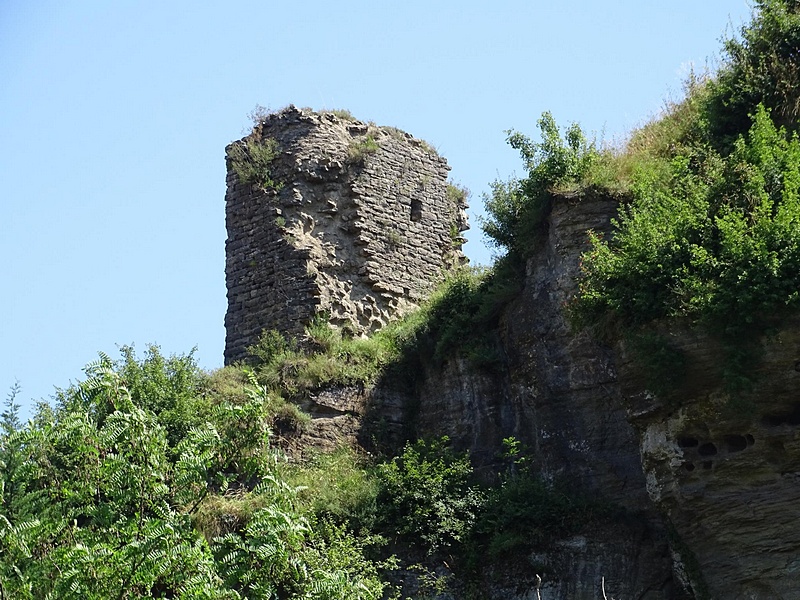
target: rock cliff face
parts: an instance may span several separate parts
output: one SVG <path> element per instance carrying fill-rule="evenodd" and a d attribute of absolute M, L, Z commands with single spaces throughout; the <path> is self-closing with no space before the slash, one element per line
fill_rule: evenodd
<path fill-rule="evenodd" d="M 688 369 L 679 386 L 661 399 L 649 389 L 643 367 L 624 343 L 611 347 L 569 327 L 563 311 L 573 294 L 587 230 L 606 231 L 617 206 L 612 198 L 566 196 L 555 200 L 545 237 L 528 263 L 523 293 L 506 311 L 500 335 L 506 358 L 506 374 L 489 377 L 456 360 L 430 378 L 422 391 L 419 424 L 421 431 L 452 436 L 461 446 L 488 460 L 503 436 L 513 435 L 535 449 L 535 466 L 544 477 L 569 480 L 580 490 L 600 495 L 641 516 L 640 529 L 598 532 L 598 536 L 560 542 L 556 548 L 531 559 L 550 565 L 557 578 L 542 588 L 542 598 L 599 598 L 596 580 L 605 575 L 609 597 L 623 598 L 796 599 L 800 593 L 800 488 L 800 319 L 774 323 L 773 333 L 759 342 L 761 351 L 753 389 L 731 397 L 721 376 L 725 351 L 718 340 L 677 321 L 660 326 L 671 347 L 684 356 Z M 525 593 L 504 591 L 495 597 L 526 598 Z"/>
<path fill-rule="evenodd" d="M 567 481 L 579 493 L 601 496 L 637 516 L 632 523 L 559 542 L 554 548 L 529 558 L 531 564 L 544 564 L 553 575 L 541 587 L 542 599 L 592 599 L 600 597 L 600 580 L 605 576 L 607 593 L 612 597 L 651 600 L 683 597 L 673 581 L 672 564 L 664 524 L 648 500 L 641 464 L 637 432 L 629 421 L 614 362 L 614 350 L 592 338 L 588 333 L 572 331 L 564 310 L 576 289 L 580 255 L 587 247 L 587 230 L 607 231 L 617 206 L 616 199 L 600 196 L 566 196 L 554 202 L 546 233 L 528 264 L 523 291 L 507 310 L 501 322 L 500 340 L 506 359 L 503 375 L 478 374 L 462 361 L 449 362 L 442 373 L 430 376 L 420 395 L 418 428 L 432 435 L 448 434 L 459 448 L 469 448 L 478 461 L 492 462 L 501 448 L 503 437 L 514 436 L 534 451 L 534 468 L 548 480 Z M 515 592 L 497 590 L 497 598 L 533 598 L 533 582 Z"/>
<path fill-rule="evenodd" d="M 612 197 L 564 197 L 554 204 L 546 236 L 529 262 L 523 292 L 506 310 L 498 337 L 505 359 L 502 368 L 486 372 L 474 369 L 466 359 L 452 359 L 439 368 L 428 368 L 416 390 L 400 389 L 384 384 L 364 393 L 354 389 L 323 393 L 306 407 L 316 416 L 311 434 L 312 444 L 324 446 L 330 444 L 331 432 L 339 431 L 353 439 L 358 433 L 349 420 L 354 414 L 381 423 L 380 435 L 397 437 L 411 424 L 420 436 L 449 436 L 457 450 L 469 450 L 479 469 L 491 471 L 497 464 L 503 438 L 514 436 L 534 452 L 534 468 L 549 481 L 568 482 L 577 493 L 596 495 L 623 508 L 629 517 L 610 528 L 597 528 L 563 540 L 518 562 L 529 566 L 521 572 L 487 574 L 486 591 L 490 598 L 535 598 L 535 569 L 549 573 L 540 590 L 543 600 L 588 600 L 600 597 L 600 582 L 603 577 L 610 597 L 655 600 L 684 597 L 672 574 L 672 561 L 665 524 L 648 499 L 636 429 L 628 422 L 626 407 L 614 364 L 613 349 L 594 340 L 589 334 L 572 332 L 564 313 L 564 306 L 574 292 L 580 254 L 586 248 L 588 229 L 607 230 L 618 203 Z"/>
<path fill-rule="evenodd" d="M 554 203 L 546 235 L 528 264 L 524 290 L 504 315 L 499 336 L 505 357 L 504 369 L 488 373 L 474 370 L 465 360 L 450 360 L 440 369 L 431 369 L 416 392 L 378 388 L 364 394 L 348 415 L 377 414 L 396 431 L 403 427 L 408 402 L 416 402 L 416 432 L 425 435 L 449 435 L 458 449 L 470 449 L 479 464 L 491 467 L 504 438 L 513 435 L 534 450 L 534 467 L 546 478 L 570 481 L 576 490 L 609 499 L 636 517 L 625 522 L 561 541 L 525 559 L 531 571 L 489 577 L 488 598 L 535 598 L 534 568 L 550 572 L 540 591 L 543 600 L 592 599 L 601 597 L 599 583 L 605 577 L 607 597 L 651 600 L 672 598 L 747 599 L 795 599 L 800 583 L 800 483 L 800 319 L 776 325 L 776 333 L 761 341 L 762 357 L 754 388 L 732 400 L 720 375 L 724 350 L 716 340 L 678 322 L 662 326 L 670 345 L 686 356 L 688 369 L 678 390 L 661 398 L 647 389 L 646 377 L 629 348 L 621 343 L 613 348 L 569 327 L 563 308 L 574 293 L 580 253 L 585 247 L 587 229 L 607 230 L 617 204 L 611 197 L 563 197 Z"/>
<path fill-rule="evenodd" d="M 719 374 L 724 354 L 722 346 L 711 337 L 673 322 L 666 333 L 673 347 L 685 353 L 689 367 L 683 383 L 666 402 L 643 390 L 637 367 L 621 348 L 620 369 L 633 420 L 639 428 L 644 471 L 650 498 L 669 519 L 674 529 L 676 552 L 698 598 L 753 599 L 790 599 L 800 597 L 800 530 L 796 525 L 800 512 L 800 319 L 779 324 L 777 332 L 761 340 L 762 356 L 752 390 L 730 397 Z"/>

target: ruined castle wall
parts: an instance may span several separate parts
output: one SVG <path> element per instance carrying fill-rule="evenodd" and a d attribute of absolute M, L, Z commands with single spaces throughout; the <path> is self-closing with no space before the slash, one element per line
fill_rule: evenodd
<path fill-rule="evenodd" d="M 449 267 L 463 262 L 460 233 L 467 228 L 464 199 L 448 192 L 448 163 L 423 142 L 395 128 L 379 127 L 329 113 L 316 113 L 291 107 L 262 120 L 251 135 L 256 140 L 275 139 L 280 153 L 270 165 L 271 177 L 282 184 L 278 190 L 240 181 L 229 155 L 226 199 L 228 311 L 226 317 L 226 364 L 245 357 L 247 347 L 255 342 L 263 329 L 273 329 L 298 336 L 316 313 L 326 313 L 334 325 L 350 328 L 356 335 L 373 331 L 419 303 Z"/>

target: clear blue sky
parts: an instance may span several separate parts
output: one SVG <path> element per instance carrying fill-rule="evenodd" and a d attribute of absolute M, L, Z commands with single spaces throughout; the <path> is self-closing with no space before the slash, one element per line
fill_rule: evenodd
<path fill-rule="evenodd" d="M 657 113 L 666 98 L 678 98 L 688 65 L 702 66 L 719 55 L 720 37 L 747 22 L 751 9 L 747 0 L 591 1 L 494 0 L 302 1 L 2 0 L 0 9 L 0 390 L 3 398 L 17 379 L 23 388 L 18 399 L 25 407 L 82 377 L 82 367 L 102 350 L 117 358 L 117 345 L 158 343 L 165 353 L 184 353 L 196 346 L 199 364 L 208 370 L 222 365 L 225 308 L 224 255 L 224 145 L 241 136 L 256 103 L 276 110 L 290 103 L 317 109 L 347 108 L 359 119 L 396 126 L 430 142 L 449 160 L 453 180 L 472 190 L 472 232 L 465 250 L 475 263 L 491 261 L 475 219 L 490 181 L 520 172 L 520 160 L 505 143 L 505 129 L 514 128 L 533 135 L 538 115 L 550 109 L 560 124 L 576 121 L 607 139 L 619 138 Z"/>

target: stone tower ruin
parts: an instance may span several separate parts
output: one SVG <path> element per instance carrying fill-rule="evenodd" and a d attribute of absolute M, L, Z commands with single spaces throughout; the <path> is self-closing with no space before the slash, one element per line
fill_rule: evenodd
<path fill-rule="evenodd" d="M 449 166 L 429 145 L 398 129 L 359 122 L 343 111 L 317 113 L 292 106 L 259 120 L 251 134 L 227 147 L 226 270 L 227 296 L 225 364 L 242 360 L 265 328 L 299 336 L 316 314 L 327 314 L 331 323 L 361 335 L 377 329 L 419 303 L 449 269 L 464 262 L 461 232 L 467 229 L 465 194 L 447 182 Z"/>

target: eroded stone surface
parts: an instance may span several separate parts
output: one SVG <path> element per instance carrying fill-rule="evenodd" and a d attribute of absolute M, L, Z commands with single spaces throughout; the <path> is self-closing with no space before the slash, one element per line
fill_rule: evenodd
<path fill-rule="evenodd" d="M 226 278 L 228 291 L 225 364 L 241 359 L 265 328 L 299 336 L 315 314 L 326 313 L 333 324 L 350 328 L 356 334 L 374 331 L 421 301 L 447 268 L 463 262 L 460 232 L 467 228 L 464 202 L 447 195 L 448 164 L 423 142 L 399 130 L 290 107 L 265 119 L 251 134 L 255 140 L 276 139 L 280 153 L 270 167 L 272 178 L 283 185 L 278 191 L 241 182 L 228 160 L 226 203 Z"/>
<path fill-rule="evenodd" d="M 528 559 L 530 571 L 545 566 L 552 575 L 541 590 L 542 598 L 565 600 L 599 598 L 601 576 L 607 578 L 613 597 L 661 600 L 686 597 L 671 573 L 673 566 L 665 525 L 649 500 L 641 464 L 638 431 L 629 423 L 626 400 L 619 385 L 613 349 L 584 332 L 575 332 L 567 320 L 565 306 L 575 293 L 581 253 L 588 247 L 588 230 L 607 231 L 618 204 L 613 197 L 568 195 L 555 200 L 546 233 L 528 264 L 523 292 L 502 317 L 499 337 L 505 364 L 491 373 L 477 371 L 464 360 L 449 361 L 441 370 L 431 370 L 419 391 L 418 428 L 423 435 L 449 435 L 457 449 L 468 449 L 478 465 L 496 466 L 504 437 L 514 436 L 532 451 L 532 467 L 546 479 L 567 482 L 578 493 L 604 498 L 641 518 L 635 526 L 610 525 L 613 531 L 598 531 L 585 538 L 581 548 L 570 546 L 567 540 Z M 536 598 L 532 580 L 523 581 L 518 580 L 493 588 L 490 598 Z"/>
<path fill-rule="evenodd" d="M 686 381 L 671 400 L 663 403 L 653 393 L 645 403 L 635 364 L 622 360 L 620 367 L 641 432 L 642 459 L 650 497 L 671 521 L 680 540 L 676 548 L 699 597 L 742 599 L 795 599 L 800 581 L 800 529 L 794 525 L 800 518 L 800 375 L 795 366 L 800 358 L 800 322 L 796 319 L 783 323 L 779 333 L 763 340 L 763 354 L 754 388 L 737 398 L 730 398 L 720 374 L 724 353 L 719 343 L 707 335 L 672 322 L 668 333 L 671 344 L 685 353 L 689 367 Z"/>

